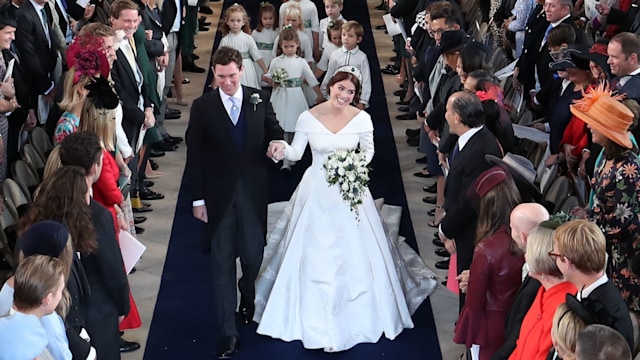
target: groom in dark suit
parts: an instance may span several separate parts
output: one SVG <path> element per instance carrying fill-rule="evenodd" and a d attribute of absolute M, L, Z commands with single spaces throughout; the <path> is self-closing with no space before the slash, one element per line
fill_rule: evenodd
<path fill-rule="evenodd" d="M 218 351 L 218 358 L 229 358 L 239 347 L 239 337 L 235 321 L 236 301 L 236 257 L 240 257 L 243 275 L 238 284 L 241 295 L 239 312 L 244 323 L 251 323 L 254 311 L 255 282 L 262 260 L 266 229 L 267 203 L 267 171 L 265 154 L 274 159 L 276 152 L 284 151 L 284 143 L 276 140 L 282 140 L 284 133 L 278 123 L 267 92 L 241 86 L 240 81 L 243 70 L 241 53 L 229 47 L 221 47 L 212 56 L 212 67 L 215 83 L 219 88 L 205 94 L 193 102 L 186 140 L 188 146 L 187 153 L 186 174 L 193 201 L 193 216 L 206 223 L 205 235 L 211 243 L 211 248 L 214 290 L 216 298 L 215 307 L 218 328 L 223 336 Z"/>

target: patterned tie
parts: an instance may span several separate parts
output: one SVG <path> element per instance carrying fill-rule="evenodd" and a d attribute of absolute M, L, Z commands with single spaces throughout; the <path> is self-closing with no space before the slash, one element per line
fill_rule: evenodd
<path fill-rule="evenodd" d="M 234 97 L 229 97 L 230 101 L 232 102 L 232 106 L 230 110 L 230 116 L 234 125 L 238 125 L 237 124 L 239 118 L 240 108 L 240 100 Z"/>

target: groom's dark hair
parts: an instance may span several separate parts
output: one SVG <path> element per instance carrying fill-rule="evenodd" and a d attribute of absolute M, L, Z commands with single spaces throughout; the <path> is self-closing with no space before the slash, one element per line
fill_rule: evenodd
<path fill-rule="evenodd" d="M 242 54 L 237 50 L 233 48 L 224 46 L 218 49 L 212 56 L 211 63 L 213 68 L 217 65 L 222 65 L 224 66 L 230 64 L 231 62 L 235 62 L 241 70 L 243 61 Z"/>

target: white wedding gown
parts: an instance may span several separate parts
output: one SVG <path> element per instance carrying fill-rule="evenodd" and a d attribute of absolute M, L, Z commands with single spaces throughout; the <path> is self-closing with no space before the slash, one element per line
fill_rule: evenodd
<path fill-rule="evenodd" d="M 256 285 L 256 308 L 254 320 L 259 323 L 258 333 L 287 341 L 301 340 L 305 348 L 322 348 L 333 351 L 342 351 L 361 343 L 376 343 L 382 334 L 392 340 L 406 328 L 413 328 L 411 315 L 436 286 L 435 275 L 426 267 L 417 254 L 406 245 L 400 250 L 394 240 L 390 239 L 369 191 L 359 210 L 359 220 L 342 199 L 337 186 L 328 186 L 322 165 L 329 154 L 336 149 L 354 149 L 359 145 L 370 161 L 374 154 L 372 122 L 368 114 L 362 110 L 341 130 L 333 134 L 307 111 L 300 115 L 291 147 L 287 147 L 285 158 L 294 161 L 299 160 L 309 142 L 313 156 L 313 163 L 307 170 L 276 225 L 268 238 L 261 270 Z"/>

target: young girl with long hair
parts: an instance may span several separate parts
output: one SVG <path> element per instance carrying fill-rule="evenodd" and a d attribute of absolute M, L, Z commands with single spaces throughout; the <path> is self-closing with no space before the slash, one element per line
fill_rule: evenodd
<path fill-rule="evenodd" d="M 220 42 L 219 47 L 227 46 L 239 50 L 243 57 L 243 70 L 241 78 L 241 85 L 259 89 L 260 87 L 260 81 L 254 67 L 254 61 L 265 74 L 268 70 L 263 57 L 258 48 L 254 39 L 250 34 L 251 30 L 247 13 L 243 6 L 238 4 L 234 4 L 227 9 L 221 22 L 220 28 L 223 34 L 223 37 Z"/>
<path fill-rule="evenodd" d="M 258 24 L 251 34 L 256 43 L 259 51 L 263 55 L 263 60 L 267 68 L 268 68 L 273 57 L 272 53 L 278 33 L 276 26 L 278 22 L 277 17 L 277 12 L 274 6 L 269 3 L 262 3 L 259 9 L 258 20 Z M 261 79 L 263 74 L 262 70 L 258 64 L 254 62 L 254 68 L 259 79 Z M 260 83 L 263 86 L 270 86 L 264 81 Z"/>

